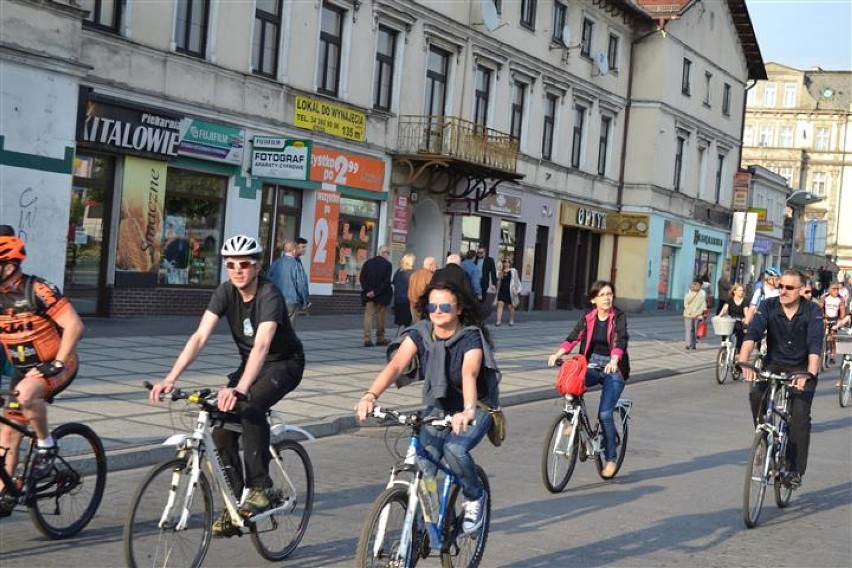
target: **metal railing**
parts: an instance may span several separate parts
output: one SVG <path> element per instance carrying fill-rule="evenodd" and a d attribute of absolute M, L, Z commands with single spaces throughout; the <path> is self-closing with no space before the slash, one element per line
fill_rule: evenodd
<path fill-rule="evenodd" d="M 519 141 L 508 134 L 484 127 L 475 123 L 451 116 L 401 115 L 399 121 L 398 153 L 403 154 L 429 154 L 454 158 L 515 173 L 517 169 L 517 160 L 519 152 Z"/>

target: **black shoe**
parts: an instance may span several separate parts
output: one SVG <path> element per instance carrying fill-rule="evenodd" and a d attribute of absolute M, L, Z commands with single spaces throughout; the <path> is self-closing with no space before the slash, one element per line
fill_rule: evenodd
<path fill-rule="evenodd" d="M 9 517 L 12 513 L 16 504 L 14 500 L 11 496 L 6 496 L 5 491 L 2 493 L 0 493 L 0 518 Z"/>
<path fill-rule="evenodd" d="M 800 487 L 802 482 L 801 475 L 795 472 L 782 472 L 782 484 L 791 489 L 796 489 Z"/>
<path fill-rule="evenodd" d="M 368 340 L 365 340 L 363 346 L 366 347 L 373 347 L 373 345 L 372 341 Z"/>

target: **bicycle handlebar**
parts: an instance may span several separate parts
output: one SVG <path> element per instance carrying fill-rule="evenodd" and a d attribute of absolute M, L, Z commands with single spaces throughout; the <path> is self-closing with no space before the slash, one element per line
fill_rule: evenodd
<path fill-rule="evenodd" d="M 211 388 L 206 388 L 195 391 L 185 391 L 177 387 L 172 387 L 171 391 L 167 393 L 161 393 L 159 397 L 161 401 L 167 398 L 173 401 L 186 400 L 194 404 L 205 407 L 216 408 L 216 399 L 217 393 L 214 393 Z M 147 390 L 152 390 L 154 385 L 149 381 L 144 381 L 144 385 Z"/>
<path fill-rule="evenodd" d="M 751 364 L 738 362 L 736 365 L 741 371 L 744 369 L 749 369 L 755 372 L 759 378 L 754 381 L 769 381 L 790 382 L 799 377 L 803 376 L 809 379 L 817 377 L 807 371 L 787 372 L 773 373 L 767 370 L 761 370 Z"/>
<path fill-rule="evenodd" d="M 408 426 L 413 426 L 423 424 L 428 424 L 438 428 L 446 428 L 452 426 L 452 416 L 448 414 L 441 418 L 434 417 L 424 419 L 417 410 L 407 414 L 391 409 L 378 406 L 374 406 L 370 416 L 383 421 L 396 422 L 401 425 Z M 475 421 L 471 421 L 468 425 L 475 425 Z"/>

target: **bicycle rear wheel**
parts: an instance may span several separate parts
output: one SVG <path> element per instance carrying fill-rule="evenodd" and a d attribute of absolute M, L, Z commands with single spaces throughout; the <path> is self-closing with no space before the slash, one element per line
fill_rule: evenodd
<path fill-rule="evenodd" d="M 756 526 L 761 512 L 766 490 L 770 475 L 770 446 L 767 432 L 761 430 L 755 436 L 752 447 L 750 460 L 748 464 L 744 483 L 742 512 L 744 522 L 749 529 Z"/>
<path fill-rule="evenodd" d="M 625 458 L 629 432 L 629 425 L 626 413 L 622 408 L 617 407 L 614 411 L 614 419 L 616 431 L 616 469 L 613 477 L 618 474 Z M 597 473 L 604 479 L 612 479 L 610 478 L 605 478 L 601 475 L 605 464 L 605 457 L 601 454 L 595 454 Z"/>
<path fill-rule="evenodd" d="M 197 487 L 191 487 L 191 473 L 186 459 L 174 458 L 155 466 L 147 475 L 137 490 L 125 521 L 123 536 L 125 559 L 129 567 L 186 566 L 197 567 L 201 565 L 209 547 L 212 535 L 213 507 L 213 493 L 203 470 L 199 474 Z M 189 514 L 185 528 L 180 530 L 175 529 L 181 518 L 184 503 Z"/>
<path fill-rule="evenodd" d="M 728 349 L 724 344 L 719 350 L 716 359 L 716 365 L 715 374 L 717 382 L 720 385 L 725 383 L 731 371 L 728 365 Z"/>
<path fill-rule="evenodd" d="M 250 525 L 253 544 L 260 555 L 269 561 L 278 561 L 284 559 L 295 550 L 305 533 L 311 515 L 314 495 L 314 479 L 311 461 L 304 447 L 295 441 L 285 440 L 274 445 L 274 449 L 278 456 L 278 461 L 273 457 L 270 462 L 269 471 L 273 486 L 269 490 L 271 507 L 283 509 Z"/>
<path fill-rule="evenodd" d="M 483 469 L 477 465 L 477 475 L 487 495 L 485 512 L 483 511 L 483 522 L 478 530 L 469 534 L 465 534 L 462 526 L 464 515 L 464 498 L 459 485 L 454 485 L 448 498 L 447 509 L 443 523 L 442 531 L 444 543 L 441 552 L 441 562 L 443 568 L 476 568 L 482 560 L 490 527 L 491 501 L 490 483 Z"/>
<path fill-rule="evenodd" d="M 841 376 L 841 381 L 839 389 L 839 405 L 844 408 L 848 406 L 852 397 L 852 365 L 847 363 Z"/>
<path fill-rule="evenodd" d="M 59 448 L 51 473 L 46 477 L 34 482 L 37 498 L 29 507 L 31 520 L 41 533 L 52 539 L 63 539 L 76 535 L 90 522 L 98 508 L 104 493 L 107 471 L 107 462 L 104 449 L 100 439 L 89 427 L 76 423 L 66 423 L 54 429 L 52 434 Z"/>
<path fill-rule="evenodd" d="M 554 421 L 542 453 L 541 471 L 544 484 L 547 490 L 552 493 L 557 493 L 563 490 L 572 476 L 576 464 L 579 447 L 579 433 L 573 429 L 567 436 L 564 429 L 572 424 L 572 413 L 562 412 Z"/>
<path fill-rule="evenodd" d="M 828 336 L 824 336 L 822 347 L 821 371 L 825 371 L 829 368 L 830 351 L 829 353 L 830 345 L 830 341 Z"/>
<path fill-rule="evenodd" d="M 394 566 L 413 566 L 417 559 L 413 542 L 420 542 L 420 536 L 413 538 L 404 551 L 400 549 L 408 501 L 408 488 L 399 486 L 394 486 L 381 493 L 371 506 L 359 538 L 356 550 L 356 567 L 361 568 L 388 568 Z"/>

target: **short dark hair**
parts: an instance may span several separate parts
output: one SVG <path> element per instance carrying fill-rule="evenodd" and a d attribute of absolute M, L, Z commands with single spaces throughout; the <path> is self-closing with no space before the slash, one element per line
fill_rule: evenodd
<path fill-rule="evenodd" d="M 588 293 L 588 300 L 590 301 L 598 296 L 601 290 L 605 287 L 610 287 L 613 293 L 613 297 L 617 296 L 614 284 L 609 281 L 599 280 L 593 283 Z"/>
<path fill-rule="evenodd" d="M 302 245 L 300 244 L 307 244 L 308 242 L 307 240 L 301 237 L 299 237 L 295 239 L 296 244 Z"/>

